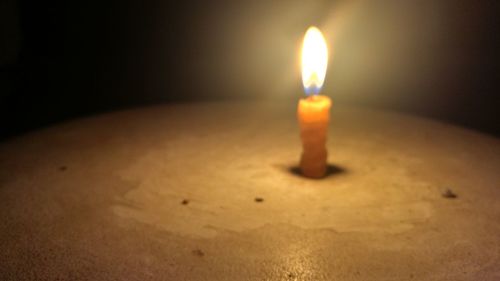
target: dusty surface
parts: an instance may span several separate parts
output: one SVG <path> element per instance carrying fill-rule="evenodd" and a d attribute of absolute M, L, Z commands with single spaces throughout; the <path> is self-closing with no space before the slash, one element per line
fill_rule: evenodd
<path fill-rule="evenodd" d="M 0 280 L 377 280 L 500 280 L 500 140 L 463 129 L 419 118 L 367 109 L 333 106 L 328 149 L 332 173 L 323 180 L 304 179 L 294 172 L 301 152 L 294 105 L 243 103 L 206 103 L 154 107 L 108 114 L 66 123 L 5 142 L 0 147 Z"/>

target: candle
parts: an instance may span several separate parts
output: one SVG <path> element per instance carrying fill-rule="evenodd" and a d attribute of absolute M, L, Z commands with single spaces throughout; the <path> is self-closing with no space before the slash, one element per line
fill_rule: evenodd
<path fill-rule="evenodd" d="M 302 80 L 305 92 L 308 97 L 301 99 L 298 104 L 298 118 L 303 150 L 300 161 L 300 168 L 303 175 L 307 177 L 316 178 L 321 178 L 326 174 L 327 166 L 327 155 L 326 142 L 330 111 L 331 101 L 329 97 L 319 94 L 325 78 L 328 61 L 328 52 L 326 42 L 320 30 L 315 27 L 310 27 L 305 34 L 302 50 Z"/>

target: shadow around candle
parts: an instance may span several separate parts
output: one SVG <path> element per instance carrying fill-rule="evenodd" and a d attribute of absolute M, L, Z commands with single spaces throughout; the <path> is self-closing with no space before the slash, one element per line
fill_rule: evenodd
<path fill-rule="evenodd" d="M 319 180 L 338 175 L 343 174 L 344 174 L 348 171 L 343 167 L 338 165 L 332 164 L 327 164 L 327 169 L 325 174 L 324 177 L 320 178 L 310 178 L 303 175 L 299 166 L 295 165 L 294 166 L 290 166 L 287 168 L 288 172 L 296 176 L 297 176 L 308 179 Z"/>

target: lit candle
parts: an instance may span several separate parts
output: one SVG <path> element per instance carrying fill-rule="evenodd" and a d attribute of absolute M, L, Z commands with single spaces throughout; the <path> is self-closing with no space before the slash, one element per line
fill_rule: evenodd
<path fill-rule="evenodd" d="M 300 127 L 303 150 L 300 161 L 300 168 L 303 175 L 312 178 L 320 178 L 325 175 L 327 168 L 327 157 L 326 142 L 330 111 L 331 101 L 329 97 L 319 94 L 325 78 L 328 61 L 328 51 L 326 42 L 320 30 L 315 27 L 310 27 L 305 34 L 302 50 L 302 80 L 305 92 L 308 97 L 300 100 L 298 106 L 298 118 Z"/>

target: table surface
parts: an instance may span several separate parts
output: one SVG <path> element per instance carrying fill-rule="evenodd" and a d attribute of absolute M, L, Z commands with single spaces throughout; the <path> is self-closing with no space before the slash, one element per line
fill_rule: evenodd
<path fill-rule="evenodd" d="M 334 105 L 328 141 L 330 172 L 325 179 L 314 180 L 301 177 L 296 168 L 301 150 L 294 104 L 246 102 L 209 102 L 158 106 L 106 114 L 68 122 L 0 143 L 0 272 L 0 280 L 370 280 L 500 280 L 500 139 L 426 119 L 372 109 Z"/>

